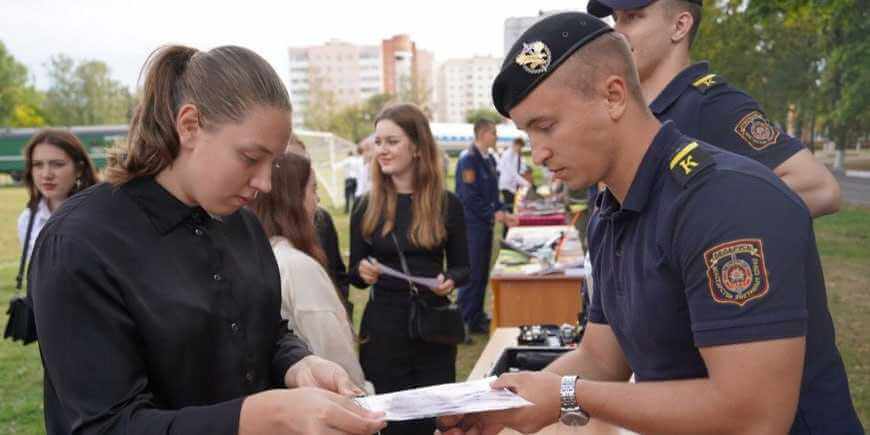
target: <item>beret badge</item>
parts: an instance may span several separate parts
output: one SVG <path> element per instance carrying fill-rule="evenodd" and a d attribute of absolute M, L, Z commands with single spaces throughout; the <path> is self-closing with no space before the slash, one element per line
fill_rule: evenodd
<path fill-rule="evenodd" d="M 515 61 L 518 65 L 522 66 L 525 71 L 531 74 L 540 74 L 546 72 L 551 62 L 551 52 L 548 46 L 539 40 L 531 43 L 524 43 L 521 51 L 516 57 Z"/>

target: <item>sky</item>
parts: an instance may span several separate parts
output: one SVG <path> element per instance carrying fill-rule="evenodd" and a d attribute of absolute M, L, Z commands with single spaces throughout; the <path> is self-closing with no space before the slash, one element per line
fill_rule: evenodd
<path fill-rule="evenodd" d="M 108 63 L 113 78 L 132 88 L 136 85 L 142 64 L 154 49 L 164 44 L 179 43 L 203 49 L 229 44 L 246 46 L 266 58 L 286 82 L 289 64 L 287 48 L 293 46 L 320 45 L 331 39 L 338 39 L 361 45 L 374 45 L 396 34 L 408 33 L 420 49 L 432 50 L 437 62 L 452 58 L 479 55 L 503 55 L 503 24 L 507 17 L 537 15 L 539 10 L 585 10 L 586 0 L 443 0 L 429 1 L 345 0 L 272 1 L 260 0 L 224 1 L 180 0 L 0 0 L 0 40 L 17 60 L 26 65 L 37 88 L 46 90 L 50 85 L 45 67 L 52 55 L 63 53 L 77 60 L 99 60 Z"/>

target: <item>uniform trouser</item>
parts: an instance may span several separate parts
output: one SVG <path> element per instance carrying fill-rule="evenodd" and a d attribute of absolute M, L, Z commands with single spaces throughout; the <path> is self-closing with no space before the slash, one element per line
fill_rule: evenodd
<path fill-rule="evenodd" d="M 502 195 L 503 203 L 507 207 L 509 211 L 513 212 L 513 210 L 515 199 L 515 193 L 504 189 L 500 191 Z"/>
<path fill-rule="evenodd" d="M 364 311 L 361 328 L 360 360 L 366 379 L 372 382 L 378 395 L 413 388 L 455 382 L 456 346 L 429 343 L 418 340 L 413 340 L 408 336 L 409 294 L 383 291 L 372 289 L 374 296 L 368 303 Z M 435 419 L 424 419 L 404 422 L 390 422 L 382 434 L 403 435 L 432 435 L 435 429 Z M 426 298 L 438 298 L 433 294 L 429 293 Z"/>
<path fill-rule="evenodd" d="M 345 187 L 344 191 L 345 203 L 345 213 L 349 213 L 353 207 L 357 185 L 357 180 L 353 178 L 345 179 Z"/>
<path fill-rule="evenodd" d="M 467 236 L 470 266 L 471 270 L 469 283 L 465 286 L 458 289 L 458 301 L 465 324 L 471 326 L 476 326 L 481 322 L 485 320 L 484 305 L 485 292 L 488 284 L 493 240 L 493 226 L 469 224 L 467 228 Z"/>

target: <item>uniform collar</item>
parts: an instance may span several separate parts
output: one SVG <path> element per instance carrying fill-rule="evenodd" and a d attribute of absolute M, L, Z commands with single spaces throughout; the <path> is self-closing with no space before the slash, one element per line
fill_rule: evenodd
<path fill-rule="evenodd" d="M 637 212 L 641 212 L 651 197 L 655 194 L 653 190 L 657 180 L 662 171 L 662 161 L 666 159 L 681 136 L 681 133 L 677 130 L 672 121 L 666 121 L 654 137 L 641 162 L 630 186 L 624 202 L 620 208 L 616 199 L 608 189 L 597 197 L 597 205 L 602 208 L 602 213 L 606 215 L 621 210 Z"/>
<path fill-rule="evenodd" d="M 671 81 L 650 105 L 650 108 L 655 115 L 659 115 L 668 109 L 699 76 L 706 74 L 709 70 L 709 63 L 704 61 L 693 64 L 686 68 L 675 77 Z"/>
<path fill-rule="evenodd" d="M 488 152 L 485 154 L 480 151 L 476 144 L 477 143 L 472 142 L 470 146 L 471 152 L 478 156 L 482 159 L 485 159 L 491 154 Z"/>
<path fill-rule="evenodd" d="M 166 234 L 185 220 L 190 219 L 193 224 L 204 225 L 210 220 L 205 210 L 198 206 L 194 207 L 187 206 L 158 184 L 153 177 L 142 177 L 131 181 L 123 185 L 121 189 L 131 196 L 134 200 L 146 214 L 154 227 L 162 235 Z"/>

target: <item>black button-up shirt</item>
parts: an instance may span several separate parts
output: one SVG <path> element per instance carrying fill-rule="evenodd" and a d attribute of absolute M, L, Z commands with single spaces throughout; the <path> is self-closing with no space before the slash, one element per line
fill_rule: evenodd
<path fill-rule="evenodd" d="M 243 396 L 281 386 L 287 369 L 309 353 L 302 342 L 288 330 L 280 315 L 281 294 L 278 270 L 271 249 L 258 221 L 246 209 L 215 220 L 199 207 L 187 207 L 150 178 L 142 178 L 116 188 L 105 183 L 72 197 L 54 214 L 37 240 L 29 275 L 29 289 L 34 305 L 45 374 L 45 415 L 48 434 L 132 433 L 143 434 L 236 434 Z"/>

